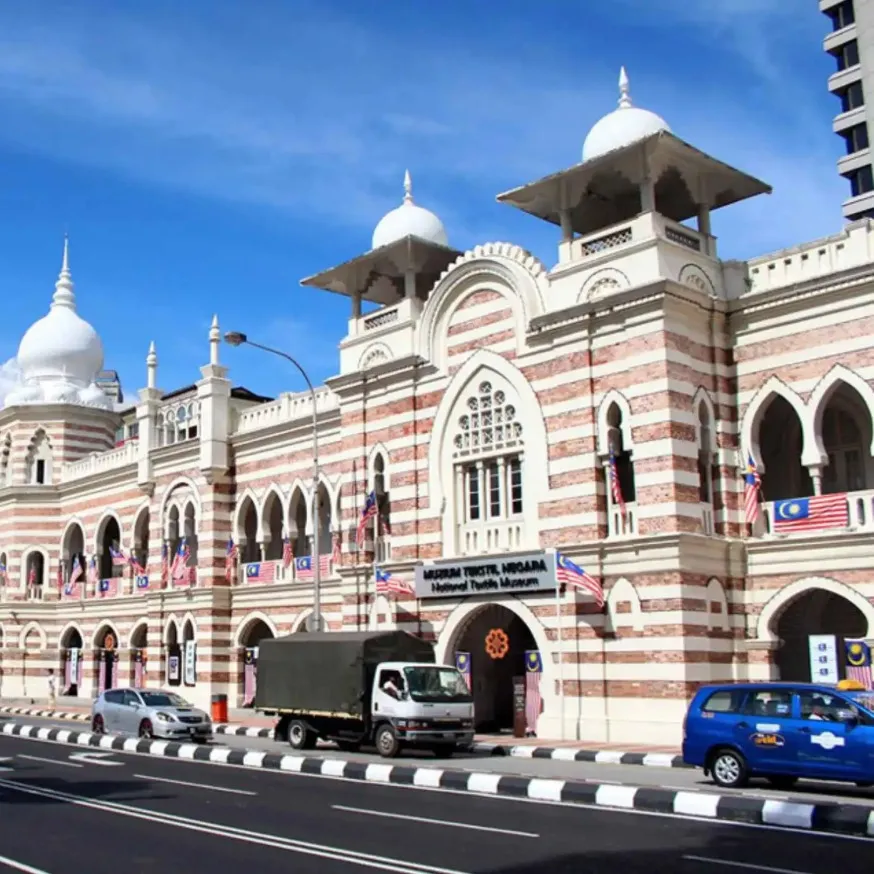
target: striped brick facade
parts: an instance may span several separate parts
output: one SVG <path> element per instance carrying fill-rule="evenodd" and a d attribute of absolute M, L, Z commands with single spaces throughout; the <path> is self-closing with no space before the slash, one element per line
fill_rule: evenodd
<path fill-rule="evenodd" d="M 551 273 L 527 252 L 505 243 L 478 247 L 450 264 L 423 299 L 359 318 L 341 348 L 341 373 L 316 391 L 321 467 L 322 554 L 340 537 L 343 554 L 321 585 L 322 614 L 329 630 L 398 627 L 433 640 L 440 661 L 483 644 L 471 631 L 485 614 L 512 626 L 545 663 L 540 736 L 665 743 L 678 740 L 685 701 L 702 682 L 779 676 L 781 618 L 815 591 L 830 603 L 786 632 L 874 636 L 874 513 L 871 416 L 874 411 L 874 256 L 874 226 L 862 221 L 835 237 L 742 264 L 742 281 L 715 257 L 691 271 L 668 236 L 658 237 L 659 267 L 641 265 L 630 234 L 608 252 L 564 262 Z M 73 633 L 82 638 L 82 696 L 93 694 L 107 631 L 115 638 L 118 682 L 133 681 L 135 652 L 145 651 L 148 682 L 164 684 L 167 650 L 189 637 L 197 642 L 197 683 L 180 691 L 203 705 L 217 692 L 243 702 L 243 649 L 265 633 L 287 634 L 306 627 L 313 591 L 278 562 L 273 582 L 248 583 L 238 567 L 230 584 L 225 577 L 226 542 L 232 536 L 247 560 L 278 561 L 286 534 L 299 555 L 311 552 L 312 433 L 310 395 L 287 395 L 268 403 L 242 403 L 229 396 L 213 338 L 209 365 L 198 385 L 198 436 L 166 442 L 150 439 L 170 402 L 146 388 L 136 413 L 141 440 L 110 450 L 119 417 L 76 407 L 12 408 L 0 412 L 0 461 L 12 476 L 0 482 L 0 552 L 10 572 L 0 605 L 0 695 L 45 696 L 47 668 L 61 672 Z M 431 600 L 374 595 L 374 561 L 400 579 L 412 580 L 417 561 L 529 552 L 556 547 L 604 583 L 607 604 L 602 612 L 586 594 L 564 593 L 558 615 L 555 595 Z M 767 494 L 770 458 L 762 448 L 781 421 L 762 429 L 769 408 L 779 398 L 799 419 L 796 467 L 808 469 L 813 493 L 822 491 L 829 459 L 844 466 L 837 485 L 859 509 L 849 529 L 775 537 L 767 527 L 769 507 L 752 533 L 744 525 L 740 459 L 749 451 L 761 467 L 768 501 L 799 494 Z M 149 564 L 149 589 L 138 590 L 128 572 L 108 598 L 90 586 L 81 598 L 60 598 L 55 573 L 81 537 L 86 555 L 104 553 L 111 524 L 118 526 L 120 546 Z M 161 545 L 174 543 L 187 515 L 193 525 L 194 585 L 161 587 Z M 495 458 L 505 513 L 500 518 L 470 522 L 465 477 L 478 475 Z M 391 532 L 378 538 L 371 523 L 361 553 L 353 545 L 364 494 L 379 485 Z M 859 435 L 846 425 L 838 448 L 826 446 L 825 411 L 834 400 L 859 418 Z M 53 464 L 46 484 L 27 484 L 35 435 L 46 435 Z M 607 467 L 611 447 L 622 460 L 627 513 L 623 518 L 609 493 Z M 22 562 L 34 548 L 46 555 L 40 598 L 27 593 Z M 501 411 L 501 438 L 469 418 L 486 403 Z M 475 426 L 484 456 L 465 440 Z M 507 688 L 478 694 L 507 697 Z"/>

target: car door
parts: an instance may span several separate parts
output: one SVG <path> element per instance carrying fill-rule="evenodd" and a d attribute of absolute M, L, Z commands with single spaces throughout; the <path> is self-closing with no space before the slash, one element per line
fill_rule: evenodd
<path fill-rule="evenodd" d="M 792 719 L 793 690 L 789 688 L 773 687 L 762 687 L 752 691 L 746 700 L 743 713 L 744 718 L 736 726 L 743 734 L 738 741 L 752 771 L 763 774 L 782 774 L 793 775 L 797 773 L 798 765 L 796 752 L 798 737 L 790 731 Z"/>
<path fill-rule="evenodd" d="M 841 779 L 864 780 L 866 774 L 872 779 L 869 762 L 872 748 L 869 742 L 869 733 L 873 730 L 865 724 L 864 714 L 852 702 L 837 695 L 815 689 L 799 691 L 797 697 L 798 718 L 794 727 L 798 737 L 798 756 L 804 776 L 823 779 Z"/>
<path fill-rule="evenodd" d="M 103 693 L 103 716 L 105 729 L 109 732 L 115 732 L 119 730 L 120 712 L 122 708 L 123 694 L 120 690 L 109 690 Z"/>
<path fill-rule="evenodd" d="M 125 733 L 137 733 L 141 719 L 142 702 L 138 694 L 134 690 L 126 689 L 122 691 L 123 699 L 119 711 L 119 730 Z"/>

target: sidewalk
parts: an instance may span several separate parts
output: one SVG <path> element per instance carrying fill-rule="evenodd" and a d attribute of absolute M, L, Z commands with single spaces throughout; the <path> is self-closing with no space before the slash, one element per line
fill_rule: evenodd
<path fill-rule="evenodd" d="M 473 752 L 488 755 L 528 758 L 548 758 L 571 761 L 585 761 L 609 764 L 644 765 L 663 767 L 684 767 L 679 751 L 672 747 L 641 744 L 616 744 L 540 738 L 516 738 L 509 735 L 491 735 L 476 735 Z M 0 715 L 33 716 L 82 722 L 90 719 L 90 704 L 81 698 L 59 697 L 54 708 L 50 710 L 48 698 L 18 699 L 0 699 Z M 214 730 L 217 735 L 272 738 L 275 719 L 255 713 L 248 709 L 229 709 L 229 723 L 214 723 Z"/>

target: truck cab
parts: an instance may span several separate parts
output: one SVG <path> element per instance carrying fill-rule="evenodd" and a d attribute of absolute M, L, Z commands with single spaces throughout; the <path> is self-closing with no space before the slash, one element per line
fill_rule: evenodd
<path fill-rule="evenodd" d="M 455 749 L 469 747 L 474 740 L 473 717 L 473 699 L 464 678 L 455 667 L 430 663 L 384 662 L 376 666 L 371 697 L 371 720 L 374 741 L 380 754 L 387 757 L 393 756 L 404 746 L 429 747 L 438 755 L 450 755 Z"/>

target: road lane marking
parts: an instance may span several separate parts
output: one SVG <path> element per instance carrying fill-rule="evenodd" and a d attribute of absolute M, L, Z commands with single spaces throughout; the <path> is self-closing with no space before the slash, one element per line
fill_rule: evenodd
<path fill-rule="evenodd" d="M 30 795 L 61 801 L 77 806 L 146 821 L 156 825 L 163 825 L 199 833 L 331 860 L 399 874 L 466 874 L 458 870 L 445 868 L 300 840 L 243 829 L 233 826 L 206 823 L 177 815 L 154 811 L 121 803 L 94 799 L 84 796 L 25 784 L 18 781 L 0 779 L 0 787 Z"/>
<path fill-rule="evenodd" d="M 755 871 L 766 872 L 766 874 L 805 874 L 807 873 L 794 869 L 790 869 L 766 866 L 720 859 L 711 858 L 694 855 L 685 855 L 681 858 L 687 860 L 743 869 Z"/>
<path fill-rule="evenodd" d="M 57 759 L 35 756 L 23 754 L 19 754 L 17 758 L 45 763 L 77 768 L 83 768 L 84 765 Z"/>
<path fill-rule="evenodd" d="M 105 760 L 112 755 L 112 753 L 92 751 L 84 752 L 72 754 L 68 758 L 74 761 L 80 761 L 92 764 L 107 766 L 123 766 L 122 762 Z"/>
<path fill-rule="evenodd" d="M 151 780 L 171 784 L 195 788 L 205 789 L 220 792 L 250 796 L 257 796 L 258 792 L 192 782 L 141 774 L 134 774 L 133 777 L 147 780 Z"/>
<path fill-rule="evenodd" d="M 410 815 L 406 815 L 365 809 L 341 805 L 332 805 L 332 809 L 336 810 L 417 822 L 442 826 L 461 828 L 493 833 L 530 838 L 539 838 L 540 834 L 494 827 L 490 827 L 452 821 L 434 819 Z"/>
<path fill-rule="evenodd" d="M 4 856 L 0 856 L 0 865 L 22 872 L 25 874 L 49 874 L 44 870 L 17 861 Z"/>

